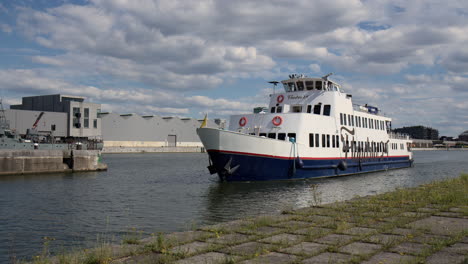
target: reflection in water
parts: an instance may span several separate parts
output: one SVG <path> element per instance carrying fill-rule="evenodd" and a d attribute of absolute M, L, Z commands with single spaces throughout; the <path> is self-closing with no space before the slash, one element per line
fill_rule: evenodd
<path fill-rule="evenodd" d="M 207 156 L 203 153 L 173 153 L 104 155 L 105 162 L 109 165 L 109 170 L 105 172 L 16 176 L 0 176 L 0 263 L 8 262 L 8 257 L 13 255 L 21 257 L 30 256 L 42 249 L 42 238 L 46 236 L 55 238 L 52 244 L 52 253 L 79 246 L 90 247 L 100 234 L 117 242 L 132 226 L 146 234 L 156 232 L 171 232 L 189 229 L 194 222 L 196 226 L 221 222 L 255 215 L 275 213 L 285 210 L 314 205 L 314 192 L 320 194 L 320 200 L 325 203 L 350 199 L 356 196 L 370 195 L 389 191 L 403 187 L 411 187 L 446 177 L 456 177 L 463 171 L 468 172 L 468 151 L 415 152 L 416 167 L 412 168 L 334 178 L 288 181 L 224 183 L 218 181 L 217 176 L 210 176 L 206 170 Z"/>

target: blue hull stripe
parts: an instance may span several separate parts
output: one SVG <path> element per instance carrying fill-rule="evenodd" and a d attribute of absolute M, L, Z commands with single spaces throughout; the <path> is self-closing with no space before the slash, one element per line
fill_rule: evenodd
<path fill-rule="evenodd" d="M 285 159 L 281 157 L 277 157 L 245 154 L 241 153 L 225 152 L 208 150 L 208 153 L 219 175 L 223 180 L 232 181 L 253 181 L 276 180 L 311 178 L 340 176 L 378 171 L 401 168 L 410 167 L 412 162 L 408 156 L 381 157 L 365 158 L 350 158 L 346 159 L 342 158 L 316 159 L 302 159 L 300 164 L 297 159 Z M 343 161 L 346 161 L 346 169 L 340 170 L 338 164 Z M 228 169 L 239 166 L 231 175 L 225 173 Z M 228 163 L 228 168 L 225 167 Z"/>

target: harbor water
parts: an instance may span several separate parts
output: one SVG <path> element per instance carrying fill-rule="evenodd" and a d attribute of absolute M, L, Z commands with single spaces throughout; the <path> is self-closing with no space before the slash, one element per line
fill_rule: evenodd
<path fill-rule="evenodd" d="M 29 259 L 43 250 L 45 241 L 49 243 L 50 252 L 54 254 L 81 248 L 92 247 L 98 241 L 120 243 L 121 239 L 131 233 L 141 233 L 142 237 L 148 236 L 152 233 L 182 231 L 206 225 L 262 214 L 278 213 L 284 210 L 349 199 L 358 196 L 370 195 L 391 191 L 397 188 L 413 187 L 436 180 L 458 176 L 463 172 L 468 173 L 468 151 L 416 151 L 415 156 L 415 166 L 411 168 L 335 178 L 269 182 L 220 182 L 215 174 L 210 176 L 206 168 L 208 162 L 207 153 L 176 153 L 108 154 L 103 156 L 103 161 L 108 164 L 108 171 L 100 172 L 14 176 L 0 176 L 0 263 L 9 263 L 14 259 Z"/>

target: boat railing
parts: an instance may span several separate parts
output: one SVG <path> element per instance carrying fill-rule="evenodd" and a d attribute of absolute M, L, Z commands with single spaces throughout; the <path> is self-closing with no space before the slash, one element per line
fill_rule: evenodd
<path fill-rule="evenodd" d="M 402 139 L 409 140 L 410 138 L 408 134 L 398 133 L 390 132 L 389 134 L 389 138 L 394 139 Z"/>

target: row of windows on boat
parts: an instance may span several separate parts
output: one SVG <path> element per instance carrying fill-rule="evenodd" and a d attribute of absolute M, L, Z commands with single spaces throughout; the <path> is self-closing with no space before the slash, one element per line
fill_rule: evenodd
<path fill-rule="evenodd" d="M 306 111 L 307 113 L 311 113 L 319 115 L 322 113 L 322 104 L 320 103 L 315 105 L 314 105 L 312 109 L 312 105 L 307 105 Z M 301 105 L 292 105 L 291 108 L 291 112 L 298 113 L 302 113 L 303 111 L 303 106 Z M 330 116 L 331 112 L 331 105 L 323 105 L 323 115 L 328 116 Z M 273 113 L 282 113 L 284 107 L 280 106 L 275 106 L 277 107 L 272 107 L 270 112 Z"/>
<path fill-rule="evenodd" d="M 366 128 L 381 130 L 385 130 L 385 121 L 378 120 L 374 119 L 351 115 L 349 114 L 340 113 L 340 123 L 341 125 L 345 125 Z M 386 124 L 389 125 L 389 122 Z"/>
<path fill-rule="evenodd" d="M 331 82 L 315 81 L 310 80 L 308 81 L 300 81 L 283 83 L 283 84 L 285 91 L 290 92 L 296 91 L 313 90 L 335 91 L 339 91 L 343 92 L 341 88 L 337 85 Z"/>
<path fill-rule="evenodd" d="M 351 141 L 351 142 L 347 140 L 343 148 L 343 152 L 387 152 L 387 144 L 381 142 Z M 340 144 L 339 135 L 334 135 L 314 133 L 309 133 L 309 147 L 314 147 L 319 148 L 320 146 L 323 148 L 339 148 Z M 286 140 L 286 136 L 289 138 L 296 138 L 296 133 L 259 133 L 259 137 L 267 137 L 273 139 Z M 395 150 L 399 148 L 397 143 L 391 143 L 391 148 Z M 400 144 L 400 149 L 404 149 L 404 144 Z M 254 133 L 250 133 L 250 135 L 257 135 Z"/>

